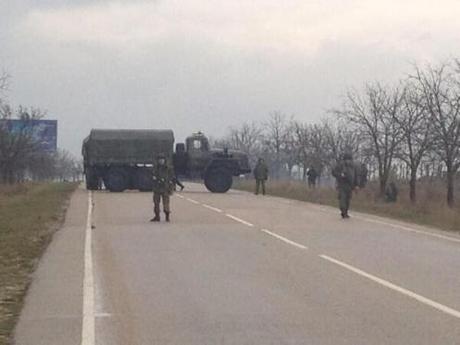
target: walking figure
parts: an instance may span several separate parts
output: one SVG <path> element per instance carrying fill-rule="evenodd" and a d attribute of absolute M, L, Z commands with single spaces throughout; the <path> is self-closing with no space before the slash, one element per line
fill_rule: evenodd
<path fill-rule="evenodd" d="M 349 218 L 348 212 L 353 191 L 358 185 L 356 169 L 353 161 L 352 154 L 346 153 L 342 155 L 341 159 L 336 166 L 332 169 L 332 175 L 336 178 L 337 186 L 338 193 L 339 205 L 341 211 L 341 215 L 343 219 Z"/>

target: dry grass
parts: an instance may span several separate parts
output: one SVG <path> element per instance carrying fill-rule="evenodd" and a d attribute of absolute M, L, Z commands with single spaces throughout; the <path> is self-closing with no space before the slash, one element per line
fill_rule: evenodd
<path fill-rule="evenodd" d="M 9 339 L 20 312 L 25 294 L 31 279 L 31 275 L 37 263 L 63 218 L 67 201 L 72 191 L 76 188 L 76 184 L 24 184 L 12 186 L 0 186 L 0 345 L 8 344 Z"/>
<path fill-rule="evenodd" d="M 427 183 L 418 185 L 418 202 L 414 205 L 411 204 L 408 197 L 408 187 L 404 185 L 400 187 L 399 197 L 397 203 L 387 203 L 379 200 L 376 185 L 372 184 L 354 194 L 353 197 L 351 208 L 355 210 L 424 225 L 432 226 L 450 231 L 460 232 L 460 208 L 458 205 L 454 208 L 448 208 L 445 199 L 445 189 L 442 184 L 432 183 Z M 337 193 L 334 188 L 324 188 L 310 189 L 304 184 L 298 181 L 268 181 L 267 186 L 267 194 L 297 200 L 333 206 L 338 206 Z M 250 180 L 240 180 L 235 182 L 234 188 L 253 192 L 255 183 Z"/>

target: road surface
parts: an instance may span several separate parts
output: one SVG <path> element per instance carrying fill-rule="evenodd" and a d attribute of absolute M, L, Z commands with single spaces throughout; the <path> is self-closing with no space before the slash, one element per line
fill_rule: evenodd
<path fill-rule="evenodd" d="M 172 200 L 173 220 L 170 224 L 148 222 L 152 215 L 151 194 L 134 192 L 119 193 L 78 191 L 74 194 L 63 229 L 57 234 L 39 267 L 16 331 L 17 345 L 71 345 L 230 344 L 313 344 L 318 345 L 427 344 L 460 345 L 460 236 L 355 213 L 350 220 L 341 220 L 336 209 L 273 197 L 264 197 L 236 191 L 221 195 L 208 193 L 198 184 L 188 184 L 184 192 L 175 194 Z"/>

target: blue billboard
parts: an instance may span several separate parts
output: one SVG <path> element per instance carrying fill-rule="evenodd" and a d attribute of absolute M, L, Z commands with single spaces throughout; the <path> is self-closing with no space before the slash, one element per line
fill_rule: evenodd
<path fill-rule="evenodd" d="M 34 140 L 39 146 L 41 150 L 48 152 L 55 152 L 57 149 L 57 120 L 15 120 L 6 120 L 2 121 L 8 131 L 12 134 L 26 133 L 31 136 Z"/>

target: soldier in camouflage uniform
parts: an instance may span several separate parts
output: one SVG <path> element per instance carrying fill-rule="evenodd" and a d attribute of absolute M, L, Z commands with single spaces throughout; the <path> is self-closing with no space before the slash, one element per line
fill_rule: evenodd
<path fill-rule="evenodd" d="M 340 162 L 334 167 L 332 171 L 332 175 L 336 178 L 337 184 L 338 193 L 339 205 L 341 211 L 341 215 L 343 219 L 349 218 L 348 212 L 352 195 L 353 190 L 358 186 L 358 176 L 356 167 L 353 161 L 352 155 L 348 153 L 343 154 Z"/>
<path fill-rule="evenodd" d="M 170 220 L 170 197 L 173 191 L 175 184 L 175 174 L 173 168 L 169 165 L 165 155 L 159 155 L 153 169 L 153 191 L 154 213 L 155 217 L 150 220 L 153 222 L 160 222 L 160 202 L 163 201 L 163 209 L 166 217 L 166 221 L 169 222 Z"/>
<path fill-rule="evenodd" d="M 262 192 L 264 196 L 266 192 L 265 187 L 265 183 L 268 178 L 268 168 L 264 160 L 265 159 L 260 158 L 259 159 L 256 166 L 254 170 L 254 176 L 256 180 L 256 190 L 255 194 L 258 195 L 259 193 L 260 187 L 262 187 Z"/>

